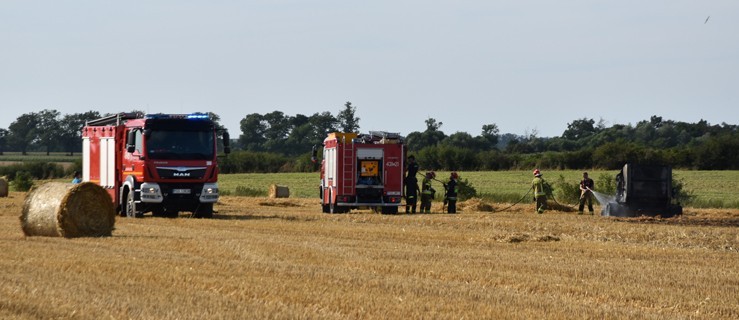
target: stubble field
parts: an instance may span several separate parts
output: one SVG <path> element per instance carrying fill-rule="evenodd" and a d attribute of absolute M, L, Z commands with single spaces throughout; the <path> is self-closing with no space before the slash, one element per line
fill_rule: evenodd
<path fill-rule="evenodd" d="M 495 318 L 520 319 L 543 318 L 673 319 L 677 318 L 734 319 L 739 318 L 739 209 L 686 209 L 685 216 L 675 219 L 618 219 L 558 212 L 535 215 L 531 204 L 519 205 L 505 212 L 478 212 L 472 202 L 457 215 L 435 214 L 386 216 L 363 210 L 341 215 L 321 214 L 317 199 L 282 199 L 223 197 L 216 207 L 216 219 L 205 220 L 189 219 L 184 213 L 177 219 L 146 217 L 142 219 L 118 218 L 112 237 L 75 239 L 23 237 L 18 218 L 25 193 L 12 192 L 10 198 L 0 198 L 0 319 L 72 318 L 76 319 L 125 318 L 164 319 L 320 318 L 336 319 L 357 318 L 383 319 L 438 318 L 458 319 Z M 506 204 L 493 204 L 499 210 Z"/>

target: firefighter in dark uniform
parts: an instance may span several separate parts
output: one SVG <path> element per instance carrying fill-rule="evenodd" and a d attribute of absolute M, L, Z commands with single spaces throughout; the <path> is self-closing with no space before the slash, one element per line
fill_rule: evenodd
<path fill-rule="evenodd" d="M 587 201 L 589 213 L 592 215 L 594 212 L 592 202 L 592 195 L 593 197 L 592 191 L 594 188 L 594 183 L 593 179 L 589 178 L 587 172 L 583 172 L 583 178 L 580 183 L 581 196 L 579 202 L 579 214 L 583 214 L 585 202 Z"/>
<path fill-rule="evenodd" d="M 416 213 L 417 204 L 417 200 L 419 188 L 417 180 L 415 176 L 409 176 L 406 178 L 405 189 L 406 206 L 405 213 Z"/>
<path fill-rule="evenodd" d="M 445 186 L 446 194 L 445 198 L 445 202 L 447 202 L 447 213 L 456 213 L 456 208 L 458 189 L 458 181 L 459 177 L 457 172 L 452 172 L 450 176 L 450 180 Z"/>
<path fill-rule="evenodd" d="M 412 176 L 415 180 L 416 178 L 417 173 L 419 170 L 419 165 L 416 163 L 415 158 L 412 154 L 408 157 L 408 161 L 406 165 L 406 179 Z"/>
<path fill-rule="evenodd" d="M 435 173 L 432 171 L 427 172 L 422 182 L 421 195 L 421 201 L 420 212 L 425 213 L 430 213 L 432 199 L 434 198 L 435 192 L 431 185 L 431 181 L 435 178 Z"/>

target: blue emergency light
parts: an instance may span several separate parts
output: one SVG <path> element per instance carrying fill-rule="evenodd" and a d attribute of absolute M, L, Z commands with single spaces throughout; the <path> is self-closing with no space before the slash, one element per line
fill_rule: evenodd
<path fill-rule="evenodd" d="M 195 113 L 187 115 L 187 119 L 209 119 L 210 117 L 210 115 L 205 113 Z"/>
<path fill-rule="evenodd" d="M 144 119 L 186 119 L 197 120 L 210 119 L 210 115 L 208 113 L 204 113 L 196 112 L 198 113 L 186 114 L 165 114 L 161 113 L 153 114 L 146 114 Z"/>

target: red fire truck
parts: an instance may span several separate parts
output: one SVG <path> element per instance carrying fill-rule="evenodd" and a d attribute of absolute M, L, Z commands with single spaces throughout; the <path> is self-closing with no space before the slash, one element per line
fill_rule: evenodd
<path fill-rule="evenodd" d="M 179 211 L 190 211 L 195 217 L 210 218 L 213 213 L 213 205 L 219 198 L 217 179 L 217 129 L 209 114 L 202 113 L 186 114 L 153 114 L 121 113 L 86 122 L 82 132 L 83 158 L 83 181 L 94 182 L 107 189 L 119 211 L 121 216 L 140 217 L 146 212 L 151 212 L 156 216 L 176 217 Z M 223 130 L 224 153 L 229 153 L 228 132 Z"/>
<path fill-rule="evenodd" d="M 400 205 L 403 191 L 405 149 L 402 138 L 398 133 L 376 132 L 370 132 L 370 134 L 340 133 L 332 133 L 324 140 L 323 157 L 321 168 L 320 196 L 324 213 L 343 213 L 357 207 L 368 207 L 374 209 L 380 209 L 383 214 L 396 214 Z"/>

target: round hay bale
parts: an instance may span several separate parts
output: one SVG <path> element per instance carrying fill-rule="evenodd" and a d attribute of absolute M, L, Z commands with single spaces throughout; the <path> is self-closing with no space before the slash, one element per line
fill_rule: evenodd
<path fill-rule="evenodd" d="M 7 197 L 9 193 L 9 185 L 7 179 L 4 177 L 0 177 L 0 197 Z"/>
<path fill-rule="evenodd" d="M 22 230 L 26 236 L 77 237 L 89 237 L 110 236 L 114 227 L 115 217 L 115 209 L 110 196 L 106 190 L 96 184 L 89 182 L 74 184 L 58 182 L 49 182 L 32 189 L 25 198 L 22 213 L 20 217 Z"/>
<path fill-rule="evenodd" d="M 289 188 L 286 186 L 279 186 L 275 184 L 270 185 L 269 193 L 269 197 L 272 198 L 289 198 Z"/>

